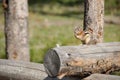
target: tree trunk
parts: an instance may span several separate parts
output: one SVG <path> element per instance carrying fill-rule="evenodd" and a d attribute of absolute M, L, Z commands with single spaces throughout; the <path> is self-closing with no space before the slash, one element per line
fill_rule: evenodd
<path fill-rule="evenodd" d="M 6 50 L 7 58 L 13 60 L 18 60 L 29 61 L 30 59 L 29 52 L 28 37 L 28 5 L 27 0 L 19 0 L 21 1 L 15 0 L 6 0 L 9 2 L 7 3 L 8 5 L 7 9 L 5 9 L 5 30 L 6 46 Z"/>
<path fill-rule="evenodd" d="M 98 42 L 102 42 L 103 40 L 103 33 L 104 19 L 104 0 L 85 0 L 84 3 L 85 6 L 83 7 L 85 7 L 84 12 L 84 30 L 88 30 L 86 29 L 91 28 L 93 31 L 93 36 L 95 37 L 92 37 L 98 39 Z M 93 38 L 92 40 L 94 40 Z"/>
<path fill-rule="evenodd" d="M 85 77 L 88 76 L 93 73 L 105 73 L 107 74 L 112 72 L 113 71 L 120 70 L 120 43 L 118 42 L 119 43 L 115 42 L 117 43 L 102 43 L 94 45 L 90 45 L 74 46 L 66 46 L 54 48 L 48 51 L 44 59 L 44 65 L 47 72 L 49 76 L 53 77 L 56 76 L 60 77 L 60 78 L 66 75 L 77 75 L 81 77 Z"/>

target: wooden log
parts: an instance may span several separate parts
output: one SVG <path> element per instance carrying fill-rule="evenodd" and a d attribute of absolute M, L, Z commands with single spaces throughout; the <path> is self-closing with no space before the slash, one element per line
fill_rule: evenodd
<path fill-rule="evenodd" d="M 47 74 L 52 77 L 59 76 L 57 77 L 61 78 L 66 75 L 79 75 L 80 77 L 84 77 L 88 76 L 93 73 L 109 73 L 116 70 L 120 70 L 120 42 L 113 42 L 109 43 L 101 43 L 94 45 L 87 45 L 71 46 L 63 46 L 54 48 L 49 50 L 46 54 L 44 60 L 44 64 Z"/>
<path fill-rule="evenodd" d="M 88 77 L 83 79 L 84 80 L 120 80 L 120 76 L 111 75 L 99 74 L 93 74 Z"/>
<path fill-rule="evenodd" d="M 17 61 L 7 60 L 0 59 L 0 80 L 60 80 L 56 77 L 52 78 L 48 76 L 45 72 L 43 64 L 40 64 L 28 62 Z M 80 79 L 79 77 L 75 77 L 71 76 L 69 77 L 65 77 L 61 80 L 80 80 Z"/>
<path fill-rule="evenodd" d="M 32 63 L 28 62 L 17 61 L 7 60 L 0 59 L 0 80 L 44 80 L 47 76 L 46 72 L 45 74 L 44 66 L 41 64 Z"/>
<path fill-rule="evenodd" d="M 6 60 L 0 59 L 0 80 L 59 80 L 58 78 L 54 77 L 55 78 L 48 77 L 44 70 L 44 68 L 42 64 L 33 63 L 27 62 L 16 61 Z M 80 77 L 72 76 L 68 76 L 70 77 L 65 77 L 62 79 L 60 80 L 81 80 L 81 79 Z M 112 79 L 116 80 L 115 78 L 110 76 L 110 79 L 108 80 L 112 80 Z M 88 78 L 85 78 L 85 80 L 87 79 L 88 80 L 89 76 Z M 99 75 L 96 76 L 99 78 Z M 92 80 L 95 78 L 93 76 L 93 79 Z M 115 77 L 118 78 L 119 80 L 119 77 Z M 90 79 L 92 78 L 91 76 Z M 99 80 L 98 78 L 97 80 Z"/>

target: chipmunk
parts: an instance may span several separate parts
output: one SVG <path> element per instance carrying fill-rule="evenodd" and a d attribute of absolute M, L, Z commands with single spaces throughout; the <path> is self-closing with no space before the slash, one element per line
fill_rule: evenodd
<path fill-rule="evenodd" d="M 82 42 L 82 44 L 86 44 L 87 45 L 92 44 L 96 44 L 98 42 L 97 38 L 95 38 L 93 34 L 93 30 L 92 29 L 88 27 L 88 30 L 83 30 L 82 28 L 78 27 L 77 28 L 76 27 L 74 31 L 74 35 L 78 40 L 79 38 Z"/>
<path fill-rule="evenodd" d="M 8 0 L 2 0 L 2 6 L 4 9 L 4 10 L 8 8 Z"/>

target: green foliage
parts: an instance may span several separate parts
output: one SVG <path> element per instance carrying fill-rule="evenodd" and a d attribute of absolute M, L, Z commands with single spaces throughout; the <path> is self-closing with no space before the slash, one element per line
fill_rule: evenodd
<path fill-rule="evenodd" d="M 111 73 L 112 75 L 116 75 L 120 76 L 120 71 L 116 71 Z"/>
<path fill-rule="evenodd" d="M 79 4 L 83 3 L 84 0 L 36 0 L 32 1 L 34 0 L 29 0 L 29 4 L 32 5 L 39 3 L 40 5 L 49 4 L 54 4 L 52 3 L 56 4 L 59 4 L 67 6 L 79 5 Z"/>
<path fill-rule="evenodd" d="M 71 38 L 74 37 L 72 31 L 73 31 L 72 27 L 64 26 L 58 27 L 60 26 L 55 26 L 47 27 L 47 28 L 43 26 L 44 27 L 37 26 L 33 29 L 34 28 L 30 28 L 30 31 L 33 32 L 34 32 L 30 38 L 30 44 L 31 50 L 30 48 L 31 52 L 30 50 L 31 54 L 31 61 L 40 62 L 44 61 L 43 60 L 43 57 L 46 52 L 47 50 L 48 52 L 48 49 L 55 47 L 56 47 L 56 44 L 65 45 L 75 44 L 74 41 L 75 41 L 77 42 L 75 38 Z M 66 31 L 66 27 L 67 29 L 67 34 Z"/>
<path fill-rule="evenodd" d="M 51 10 L 54 8 L 59 6 L 60 7 L 56 9 L 60 10 L 58 9 L 61 8 L 61 6 L 68 7 L 68 6 L 71 7 L 78 6 L 79 7 L 78 11 L 81 11 L 79 10 L 81 7 L 81 5 L 83 9 L 83 6 L 84 0 L 29 0 L 30 8 L 30 10 L 34 11 L 35 9 L 36 12 L 40 12 L 40 9 L 41 11 L 44 7 L 45 6 L 47 5 L 48 6 L 52 9 Z M 110 14 L 120 16 L 120 0 L 105 0 L 105 14 Z M 36 9 L 37 7 L 37 11 Z"/>
<path fill-rule="evenodd" d="M 5 58 L 5 43 L 4 34 L 3 30 L 0 30 L 0 58 Z"/>
<path fill-rule="evenodd" d="M 120 6 L 120 0 L 105 0 L 105 13 L 108 14 L 116 15 L 120 16 L 120 8 L 119 10 Z"/>
<path fill-rule="evenodd" d="M 105 7 L 108 8 L 116 8 L 120 7 L 120 0 L 105 0 Z"/>
<path fill-rule="evenodd" d="M 113 25 L 107 24 L 104 29 L 104 41 L 107 42 L 111 42 L 120 41 L 120 35 L 119 37 L 120 34 L 120 30 L 119 32 L 120 28 L 119 25 L 115 25 L 111 24 Z"/>

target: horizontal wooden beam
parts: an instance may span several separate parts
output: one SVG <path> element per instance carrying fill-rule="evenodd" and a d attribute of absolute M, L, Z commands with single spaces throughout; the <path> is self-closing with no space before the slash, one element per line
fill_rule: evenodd
<path fill-rule="evenodd" d="M 51 49 L 47 52 L 45 57 L 44 60 L 44 65 L 48 75 L 52 77 L 59 76 L 57 77 L 61 78 L 66 75 L 79 75 L 81 77 L 85 77 L 91 75 L 89 74 L 97 73 L 101 73 L 108 74 L 112 72 L 113 71 L 120 70 L 120 42 L 111 42 L 109 43 L 101 43 L 94 45 L 88 45 L 70 46 L 62 46 Z"/>
<path fill-rule="evenodd" d="M 48 74 L 46 74 L 44 69 L 43 64 L 34 63 L 30 62 L 26 62 L 16 61 L 6 60 L 0 59 L 0 80 L 60 80 L 56 77 L 50 77 L 46 75 Z M 85 80 L 92 80 L 90 79 L 95 80 L 104 80 L 104 78 L 109 80 L 120 80 L 120 77 L 118 76 L 107 75 L 97 74 L 93 74 L 89 77 L 84 79 Z M 78 76 L 68 76 L 61 79 L 62 80 L 80 80 L 82 79 Z"/>
<path fill-rule="evenodd" d="M 10 79 L 15 80 L 44 80 L 47 75 L 45 72 L 44 68 L 42 64 L 39 64 L 27 62 L 18 61 L 6 60 L 0 59 L 0 80 L 12 80 Z"/>
<path fill-rule="evenodd" d="M 49 77 L 45 72 L 43 64 L 28 62 L 16 61 L 8 60 L 0 59 L 0 80 L 60 80 L 56 77 Z M 81 78 L 70 76 L 72 77 L 65 77 L 61 80 L 78 80 Z"/>

